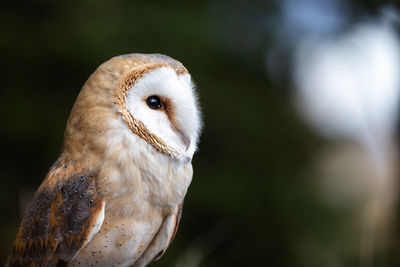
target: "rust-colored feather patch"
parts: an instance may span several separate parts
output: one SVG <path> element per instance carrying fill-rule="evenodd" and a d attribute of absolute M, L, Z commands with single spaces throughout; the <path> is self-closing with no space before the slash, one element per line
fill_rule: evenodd
<path fill-rule="evenodd" d="M 26 211 L 17 235 L 12 252 L 8 260 L 8 266 L 59 266 L 70 261 L 85 243 L 95 223 L 93 222 L 103 205 L 103 199 L 97 194 L 95 182 L 94 174 L 83 170 L 81 166 L 71 166 L 66 167 L 64 166 L 56 166 L 51 169 L 46 179 L 37 192 Z"/>

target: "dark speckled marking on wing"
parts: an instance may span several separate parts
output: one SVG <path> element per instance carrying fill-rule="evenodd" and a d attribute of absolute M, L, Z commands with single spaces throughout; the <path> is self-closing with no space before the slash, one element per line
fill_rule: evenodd
<path fill-rule="evenodd" d="M 12 252 L 8 260 L 8 266 L 62 266 L 67 264 L 81 248 L 85 243 L 94 225 L 98 215 L 102 207 L 102 199 L 97 193 L 95 183 L 94 174 L 87 171 L 79 166 L 54 166 L 50 171 L 47 177 L 36 193 L 26 211 L 17 235 Z"/>

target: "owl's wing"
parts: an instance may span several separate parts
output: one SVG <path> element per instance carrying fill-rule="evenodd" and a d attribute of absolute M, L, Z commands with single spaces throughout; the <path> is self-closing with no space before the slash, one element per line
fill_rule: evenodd
<path fill-rule="evenodd" d="M 95 233 L 99 231 L 104 218 L 104 207 L 105 203 L 96 190 L 95 179 L 95 175 L 78 165 L 70 166 L 57 166 L 57 162 L 52 168 L 44 181 L 34 196 L 26 211 L 18 232 L 14 245 L 13 250 L 8 260 L 8 266 L 60 266 L 67 265 L 82 247 L 88 243 Z"/>
<path fill-rule="evenodd" d="M 182 213 L 183 205 L 183 201 L 177 208 L 176 212 L 164 218 L 164 220 L 159 229 L 156 235 L 148 247 L 140 258 L 135 262 L 134 267 L 138 267 L 147 266 L 151 262 L 160 258 L 164 253 L 168 247 L 171 243 L 175 236 L 177 231 Z"/>
<path fill-rule="evenodd" d="M 163 251 L 158 254 L 154 259 L 154 260 L 158 260 L 164 253 L 165 251 L 172 242 L 177 232 L 180 220 L 182 215 L 183 207 L 183 200 L 182 202 L 178 207 L 177 212 L 172 216 L 172 220 L 171 224 L 170 233 L 167 244 Z"/>

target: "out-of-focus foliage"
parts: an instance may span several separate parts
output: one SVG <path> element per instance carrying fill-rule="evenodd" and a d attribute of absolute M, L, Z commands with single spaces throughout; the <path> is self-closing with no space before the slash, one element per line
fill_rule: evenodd
<path fill-rule="evenodd" d="M 267 77 L 266 56 L 268 49 L 279 42 L 275 34 L 281 30 L 276 23 L 277 1 L 91 1 L 87 0 L 63 2 L 40 0 L 26 1 L 11 1 L 0 9 L 0 43 L 2 62 L 0 69 L 2 85 L 0 101 L 1 126 L 0 133 L 2 152 L 0 156 L 0 209 L 3 213 L 0 222 L 0 260 L 4 261 L 11 247 L 25 206 L 59 153 L 67 118 L 81 86 L 98 65 L 113 56 L 135 52 L 166 54 L 179 60 L 189 69 L 198 88 L 205 124 L 199 151 L 193 159 L 194 177 L 186 198 L 183 216 L 177 237 L 165 255 L 152 266 L 196 266 L 196 262 L 206 266 L 359 266 L 360 222 L 350 216 L 362 208 L 357 201 L 338 206 L 328 204 L 321 200 L 315 179 L 315 163 L 321 160 L 320 149 L 325 146 L 327 141 L 317 136 L 303 123 L 292 104 L 288 75 L 277 83 Z M 377 255 L 374 266 L 393 266 L 399 263 L 396 240 Z M 350 16 L 356 21 L 358 12 L 373 15 L 382 6 L 382 1 L 354 1 Z M 280 54 L 282 67 L 290 56 L 290 49 Z"/>

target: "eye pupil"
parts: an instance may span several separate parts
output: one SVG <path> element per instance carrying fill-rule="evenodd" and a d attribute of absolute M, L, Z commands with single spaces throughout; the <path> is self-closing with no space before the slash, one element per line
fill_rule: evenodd
<path fill-rule="evenodd" d="M 146 100 L 147 105 L 152 109 L 160 109 L 162 106 L 160 98 L 158 96 L 152 95 L 153 96 L 149 96 Z"/>

